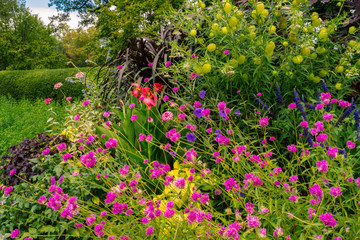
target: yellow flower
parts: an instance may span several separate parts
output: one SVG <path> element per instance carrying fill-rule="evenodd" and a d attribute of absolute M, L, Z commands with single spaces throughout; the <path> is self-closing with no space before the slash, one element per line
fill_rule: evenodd
<path fill-rule="evenodd" d="M 268 30 L 270 33 L 275 33 L 276 31 L 276 27 L 273 25 L 271 25 Z"/>
<path fill-rule="evenodd" d="M 194 37 L 197 35 L 197 31 L 194 29 L 190 31 L 190 35 Z"/>
<path fill-rule="evenodd" d="M 241 55 L 240 57 L 239 55 L 238 62 L 238 63 L 242 65 L 243 64 L 245 63 L 246 59 L 247 58 L 243 55 Z"/>
<path fill-rule="evenodd" d="M 227 27 L 223 27 L 221 30 L 223 34 L 227 34 L 229 31 Z"/>
<path fill-rule="evenodd" d="M 207 46 L 207 50 L 210 52 L 212 52 L 216 50 L 216 44 L 212 43 L 211 43 Z"/>
<path fill-rule="evenodd" d="M 306 47 L 301 50 L 301 54 L 306 57 L 308 57 L 310 54 L 310 49 Z"/>
<path fill-rule="evenodd" d="M 338 73 L 342 73 L 344 71 L 344 67 L 342 66 L 337 66 L 336 68 L 335 66 L 335 71 Z"/>
<path fill-rule="evenodd" d="M 230 3 L 226 3 L 224 7 L 224 9 L 225 13 L 229 13 L 231 11 L 232 7 Z"/>
<path fill-rule="evenodd" d="M 298 55 L 294 57 L 293 56 L 292 60 L 295 64 L 299 64 L 303 62 L 303 57 L 300 55 Z"/>
<path fill-rule="evenodd" d="M 349 28 L 349 34 L 353 35 L 356 31 L 356 28 L 353 26 Z"/>
<path fill-rule="evenodd" d="M 337 90 L 341 90 L 342 88 L 342 84 L 341 83 L 337 83 L 335 86 L 335 87 Z"/>
<path fill-rule="evenodd" d="M 205 74 L 210 72 L 211 70 L 211 65 L 209 63 L 205 63 L 207 64 L 204 64 L 202 68 L 202 72 L 205 73 Z"/>

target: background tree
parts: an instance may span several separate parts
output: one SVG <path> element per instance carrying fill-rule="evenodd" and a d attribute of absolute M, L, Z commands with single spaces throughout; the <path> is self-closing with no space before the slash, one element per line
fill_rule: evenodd
<path fill-rule="evenodd" d="M 0 4 L 0 70 L 11 69 L 20 69 L 18 70 L 45 68 L 57 68 L 64 67 L 66 61 L 65 57 L 62 53 L 60 43 L 55 37 L 51 35 L 51 29 L 43 24 L 37 15 L 32 15 L 29 10 L 25 6 L 23 1 L 9 0 L 2 0 Z"/>
<path fill-rule="evenodd" d="M 165 25 L 167 24 L 164 19 L 164 13 L 166 13 L 169 8 L 179 9 L 185 0 L 108 0 L 99 0 L 95 1 L 85 0 L 50 0 L 49 6 L 56 6 L 57 10 L 59 10 L 67 12 L 78 11 L 81 17 L 85 20 L 84 24 L 88 23 L 90 18 L 95 16 L 97 20 L 95 24 L 99 33 L 98 37 L 108 43 L 108 47 L 117 50 L 127 47 L 127 39 L 130 39 L 141 36 L 157 35 L 161 25 Z M 115 53 L 118 51 L 112 51 Z"/>
<path fill-rule="evenodd" d="M 87 65 L 87 61 L 85 60 L 90 60 L 94 62 L 101 63 L 105 61 L 106 55 L 106 50 L 102 49 L 100 41 L 96 37 L 96 30 L 94 26 L 92 26 L 86 29 L 78 28 L 80 29 L 70 29 L 68 26 L 63 32 L 63 36 L 61 37 L 62 47 L 67 58 L 73 62 L 76 65 L 80 67 Z M 101 55 L 105 56 L 101 58 L 98 57 Z"/>

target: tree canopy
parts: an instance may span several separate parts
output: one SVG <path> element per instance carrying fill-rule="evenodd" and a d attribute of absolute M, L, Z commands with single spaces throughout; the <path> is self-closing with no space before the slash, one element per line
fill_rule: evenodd
<path fill-rule="evenodd" d="M 0 5 L 0 70 L 11 69 L 18 69 L 55 68 L 64 67 L 66 61 L 65 57 L 61 52 L 59 42 L 55 37 L 51 35 L 51 29 L 43 24 L 37 15 L 32 15 L 29 10 L 25 6 L 24 1 L 8 0 L 1 0 Z"/>
<path fill-rule="evenodd" d="M 78 11 L 87 24 L 90 18 L 97 19 L 95 24 L 98 31 L 98 37 L 109 41 L 109 47 L 118 50 L 127 46 L 126 40 L 129 39 L 141 36 L 155 34 L 159 31 L 161 25 L 167 24 L 164 20 L 164 14 L 171 8 L 179 9 L 185 0 L 109 0 L 98 0 L 94 1 L 90 0 L 50 0 L 49 6 L 55 6 L 59 10 L 67 12 Z"/>

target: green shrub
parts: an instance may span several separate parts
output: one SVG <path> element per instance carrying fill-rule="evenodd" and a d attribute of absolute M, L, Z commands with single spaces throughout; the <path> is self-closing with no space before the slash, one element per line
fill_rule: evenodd
<path fill-rule="evenodd" d="M 66 96 L 70 96 L 74 98 L 78 98 L 82 96 L 82 90 L 85 86 L 80 83 L 72 83 L 65 80 L 69 77 L 74 77 L 78 70 L 72 68 L 70 69 L 39 70 L 19 71 L 4 71 L 0 72 L 0 95 L 10 96 L 16 99 L 20 99 L 24 98 L 32 100 L 39 98 L 45 99 L 46 98 L 51 98 L 54 100 L 60 100 L 64 98 L 61 92 L 54 89 L 54 84 L 60 82 L 64 85 L 60 88 Z M 85 72 L 90 69 L 85 69 L 84 72 Z"/>

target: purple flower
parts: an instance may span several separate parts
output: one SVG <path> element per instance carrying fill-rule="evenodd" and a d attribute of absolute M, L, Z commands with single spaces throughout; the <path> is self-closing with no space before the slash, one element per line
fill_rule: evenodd
<path fill-rule="evenodd" d="M 194 114 L 198 117 L 196 118 L 201 118 L 203 115 L 202 110 L 204 109 L 202 108 L 197 108 L 194 110 Z"/>
<path fill-rule="evenodd" d="M 188 133 L 186 136 L 188 141 L 193 142 L 195 142 L 196 138 L 196 136 L 192 133 Z"/>
<path fill-rule="evenodd" d="M 207 91 L 204 90 L 200 91 L 199 97 L 202 99 L 205 97 L 206 93 L 206 92 Z"/>

